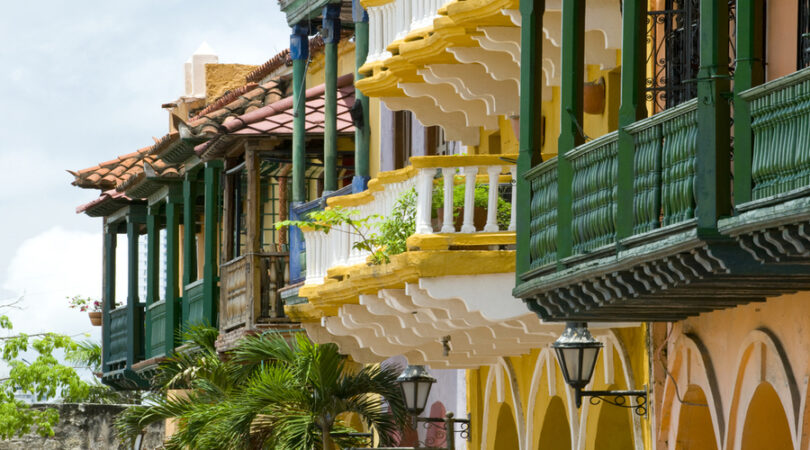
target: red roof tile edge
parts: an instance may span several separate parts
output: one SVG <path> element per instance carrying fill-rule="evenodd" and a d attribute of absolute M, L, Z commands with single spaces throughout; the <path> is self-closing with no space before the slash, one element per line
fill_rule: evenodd
<path fill-rule="evenodd" d="M 128 200 L 132 200 L 124 194 L 113 189 L 102 192 L 99 197 L 85 204 L 81 205 L 76 208 L 76 213 L 80 214 L 86 211 L 91 208 L 111 199 L 120 199 L 130 201 Z"/>

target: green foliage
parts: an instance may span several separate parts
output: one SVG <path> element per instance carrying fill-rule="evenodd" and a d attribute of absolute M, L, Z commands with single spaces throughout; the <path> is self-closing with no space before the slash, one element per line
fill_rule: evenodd
<path fill-rule="evenodd" d="M 71 363 L 76 367 L 87 368 L 95 377 L 92 382 L 87 383 L 88 390 L 87 395 L 83 398 L 75 400 L 86 403 L 105 404 L 137 404 L 141 402 L 142 392 L 137 390 L 127 391 L 119 391 L 102 384 L 99 380 L 102 370 L 102 346 L 96 342 L 88 341 L 77 342 L 75 349 L 65 353 L 65 360 Z"/>
<path fill-rule="evenodd" d="M 243 338 L 227 358 L 219 359 L 210 336 L 216 336 L 216 329 L 199 327 L 186 334 L 191 350 L 175 354 L 161 364 L 157 380 L 158 390 L 150 397 L 148 406 L 132 406 L 119 416 L 116 425 L 121 441 L 132 443 L 148 424 L 172 418 L 176 420 L 177 430 L 166 442 L 166 448 L 257 449 L 263 448 L 302 449 L 360 446 L 367 444 L 348 434 L 356 431 L 338 418 L 343 412 L 357 413 L 370 428 L 378 433 L 384 445 L 392 444 L 393 438 L 405 423 L 407 417 L 396 379 L 399 368 L 370 366 L 352 372 L 334 344 L 317 345 L 301 334 L 288 338 L 273 332 Z M 171 389 L 184 389 L 181 394 L 170 394 Z"/>
<path fill-rule="evenodd" d="M 511 213 L 511 204 L 498 195 L 497 208 L 497 222 L 501 230 L 506 230 L 509 225 Z M 465 184 L 455 184 L 453 190 L 453 218 L 457 218 L 463 209 L 464 205 Z M 489 187 L 487 184 L 477 183 L 474 190 L 474 207 L 479 208 L 487 208 L 488 202 Z M 444 202 L 443 197 L 444 188 L 443 179 L 440 179 L 433 191 L 432 200 L 432 209 L 435 213 L 439 208 L 443 208 Z"/>
<path fill-rule="evenodd" d="M 349 233 L 359 237 L 353 248 L 370 252 L 372 264 L 381 264 L 390 262 L 390 256 L 406 251 L 406 239 L 415 232 L 416 191 L 412 189 L 403 194 L 397 201 L 391 215 L 385 219 L 376 214 L 358 219 L 359 211 L 337 207 L 333 207 L 328 210 L 310 212 L 305 220 L 293 221 L 289 220 L 276 223 L 276 229 L 287 226 L 294 226 L 319 230 L 328 233 L 337 227 L 346 226 Z"/>
<path fill-rule="evenodd" d="M 388 262 L 388 256 L 399 254 L 407 251 L 406 241 L 408 237 L 414 234 L 415 230 L 416 200 L 416 191 L 412 189 L 402 194 L 397 200 L 390 216 L 379 222 L 377 225 L 379 232 L 374 235 L 377 244 L 386 257 L 384 262 Z"/>
<path fill-rule="evenodd" d="M 79 345 L 68 336 L 54 333 L 44 333 L 35 335 L 19 334 L 0 337 L 0 352 L 3 361 L 9 368 L 8 376 L 0 381 L 0 438 L 5 439 L 26 434 L 32 431 L 46 437 L 54 435 L 53 427 L 58 423 L 59 417 L 58 413 L 54 408 L 33 409 L 23 402 L 15 399 L 15 393 L 33 394 L 37 401 L 60 396 L 66 401 L 76 402 L 83 401 L 88 397 L 90 390 L 89 385 L 82 381 L 74 368 L 60 363 L 54 353 L 59 352 L 71 353 L 77 351 Z M 0 315 L 0 328 L 11 331 L 12 324 L 6 315 Z M 36 357 L 30 362 L 22 358 L 21 354 L 30 351 L 34 352 Z"/>

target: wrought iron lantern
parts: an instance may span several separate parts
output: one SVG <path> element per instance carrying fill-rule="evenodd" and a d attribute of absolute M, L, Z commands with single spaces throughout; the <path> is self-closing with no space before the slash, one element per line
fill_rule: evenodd
<path fill-rule="evenodd" d="M 429 394 L 432 386 L 436 381 L 422 365 L 409 365 L 397 379 L 403 394 L 406 409 L 413 417 L 415 427 L 421 422 L 426 429 L 434 428 L 438 432 L 439 441 L 444 441 L 444 447 L 434 447 L 435 443 L 428 441 L 416 447 L 425 449 L 432 448 L 444 448 L 450 450 L 455 449 L 455 434 L 468 441 L 470 440 L 470 418 L 468 413 L 467 418 L 456 418 L 452 412 L 448 412 L 443 418 L 428 417 L 424 418 L 418 416 L 426 409 Z"/>
<path fill-rule="evenodd" d="M 561 336 L 551 345 L 554 349 L 566 383 L 574 389 L 577 409 L 581 406 L 582 397 L 590 397 L 591 404 L 598 404 L 601 400 L 613 405 L 633 409 L 637 415 L 644 416 L 647 412 L 647 390 L 603 391 L 588 391 L 584 390 L 591 380 L 602 343 L 593 338 L 584 322 L 569 322 Z M 635 402 L 628 403 L 628 398 L 635 398 Z"/>
<path fill-rule="evenodd" d="M 403 395 L 407 411 L 415 417 L 422 413 L 426 407 L 428 397 L 432 386 L 437 380 L 429 374 L 423 365 L 409 365 L 397 379 Z"/>

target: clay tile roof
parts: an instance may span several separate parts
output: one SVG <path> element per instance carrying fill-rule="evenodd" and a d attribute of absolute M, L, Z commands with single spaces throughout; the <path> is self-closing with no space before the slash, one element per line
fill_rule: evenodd
<path fill-rule="evenodd" d="M 131 175 L 142 170 L 142 166 L 137 163 L 146 158 L 151 158 L 147 155 L 154 146 L 148 146 L 131 153 L 124 155 L 112 160 L 101 163 L 96 166 L 80 170 L 76 172 L 69 171 L 74 177 L 72 185 L 85 188 L 108 190 L 116 188 L 119 182 Z"/>
<path fill-rule="evenodd" d="M 112 212 L 131 201 L 131 199 L 124 194 L 114 190 L 108 190 L 101 193 L 98 198 L 91 201 L 76 208 L 76 214 L 86 213 L 93 217 L 103 216 Z"/>
<path fill-rule="evenodd" d="M 235 137 L 244 136 L 288 136 L 293 134 L 293 107 L 292 95 L 271 104 L 234 118 L 225 121 L 219 128 L 219 134 L 212 139 L 195 147 L 194 151 L 205 160 L 220 156 L 218 149 Z M 338 77 L 337 110 L 337 132 L 343 134 L 351 134 L 355 131 L 350 111 L 354 103 L 353 73 Z M 324 134 L 324 98 L 325 84 L 308 89 L 305 94 L 306 100 L 306 122 L 305 129 L 308 134 Z"/>
<path fill-rule="evenodd" d="M 252 87 L 242 92 L 242 88 L 235 90 L 233 95 L 227 94 L 208 106 L 195 116 L 191 118 L 187 126 L 192 135 L 209 137 L 217 132 L 220 125 L 226 120 L 275 102 L 282 98 L 285 85 L 279 80 L 272 80 L 261 85 L 249 84 L 243 88 Z"/>

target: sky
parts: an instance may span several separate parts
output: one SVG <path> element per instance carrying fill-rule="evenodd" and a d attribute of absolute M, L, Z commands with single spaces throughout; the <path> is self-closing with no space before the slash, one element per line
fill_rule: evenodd
<path fill-rule="evenodd" d="M 183 64 L 203 42 L 208 42 L 223 63 L 261 64 L 288 46 L 290 30 L 275 0 L 186 1 L 172 0 L 81 0 L 75 1 L 45 0 L 34 2 L 4 2 L 0 22 L 0 168 L 4 169 L 0 178 L 0 303 L 22 297 L 21 309 L 6 311 L 19 332 L 53 331 L 80 336 L 87 333 L 99 340 L 100 328 L 91 327 L 86 313 L 69 309 L 66 297 L 76 295 L 101 298 L 102 219 L 75 214 L 76 207 L 97 197 L 98 191 L 80 189 L 69 184 L 73 178 L 66 171 L 86 168 L 152 144 L 152 136 L 161 137 L 168 131 L 168 113 L 159 107 L 183 94 Z"/>

